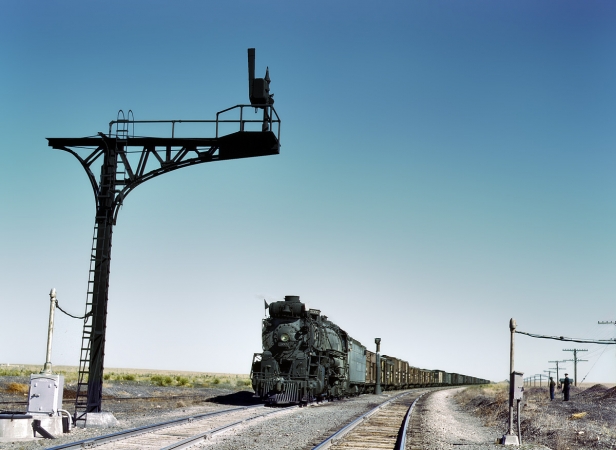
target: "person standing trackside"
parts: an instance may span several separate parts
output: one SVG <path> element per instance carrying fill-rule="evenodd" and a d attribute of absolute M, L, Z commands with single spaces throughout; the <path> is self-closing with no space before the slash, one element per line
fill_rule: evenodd
<path fill-rule="evenodd" d="M 568 378 L 568 374 L 566 372 L 563 386 L 564 401 L 569 401 L 570 389 L 571 380 Z"/>
<path fill-rule="evenodd" d="M 549 388 L 550 398 L 552 402 L 554 399 L 555 392 L 555 388 L 556 384 L 552 377 L 550 377 L 549 386 Z"/>

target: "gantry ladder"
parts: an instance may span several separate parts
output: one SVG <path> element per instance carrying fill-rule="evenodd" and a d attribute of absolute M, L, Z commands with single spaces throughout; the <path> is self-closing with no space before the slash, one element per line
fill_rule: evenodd
<path fill-rule="evenodd" d="M 132 110 L 129 110 L 127 114 L 128 119 L 126 119 L 122 110 L 119 110 L 117 120 L 115 126 L 115 140 L 116 154 L 121 157 L 117 158 L 116 181 L 122 183 L 123 183 L 126 178 L 126 166 L 123 158 L 126 157 L 126 153 L 129 137 L 134 137 L 134 118 Z M 132 124 L 132 136 L 129 128 Z M 122 152 L 123 156 L 120 155 Z"/>
<path fill-rule="evenodd" d="M 98 310 L 100 306 L 105 307 L 105 303 L 108 280 L 101 271 L 108 270 L 111 247 L 110 239 L 112 215 L 111 211 L 106 210 L 102 205 L 112 205 L 114 198 L 118 192 L 114 189 L 119 173 L 124 176 L 122 157 L 116 160 L 114 173 L 110 173 L 105 176 L 101 175 L 100 189 L 97 196 L 98 205 L 93 234 L 87 292 L 86 307 L 80 353 L 80 357 L 74 419 L 76 425 L 80 420 L 85 426 L 86 414 L 100 405 L 100 399 L 89 399 L 89 394 L 96 395 L 89 392 L 89 378 L 92 353 L 92 345 L 94 338 L 94 319 L 93 312 L 99 316 L 107 317 Z M 115 146 L 114 158 L 118 158 L 120 151 L 125 151 L 126 146 L 129 135 L 129 123 L 132 119 L 132 111 L 129 111 L 129 121 L 122 120 L 116 125 Z M 104 358 L 104 353 L 95 354 L 95 358 Z M 103 323 L 96 326 L 101 326 L 104 334 L 105 323 L 103 318 Z M 102 391 L 97 389 L 98 395 L 102 397 Z M 94 304 L 102 301 L 101 305 Z M 98 235 L 101 230 L 103 235 Z M 104 352 L 103 347 L 99 351 Z"/>
<path fill-rule="evenodd" d="M 82 421 L 85 424 L 88 407 L 88 379 L 92 339 L 93 333 L 93 318 L 91 313 L 93 309 L 94 285 L 95 274 L 97 267 L 100 267 L 100 261 L 97 261 L 97 249 L 98 221 L 95 221 L 92 243 L 91 255 L 88 282 L 84 322 L 81 345 L 78 378 L 75 406 L 74 422 Z"/>

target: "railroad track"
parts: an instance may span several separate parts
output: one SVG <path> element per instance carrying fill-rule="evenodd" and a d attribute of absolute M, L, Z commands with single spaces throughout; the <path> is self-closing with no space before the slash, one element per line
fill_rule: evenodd
<path fill-rule="evenodd" d="M 296 441 L 297 431 L 289 431 L 289 425 L 316 418 L 315 413 L 306 415 L 306 410 L 295 407 L 279 408 L 271 409 L 262 405 L 238 407 L 207 413 L 119 432 L 75 442 L 48 447 L 47 450 L 60 450 L 92 448 L 99 450 L 144 449 L 171 450 L 188 448 L 243 425 L 249 426 L 261 419 L 287 411 L 291 415 L 285 416 L 286 428 L 281 428 L 282 439 L 277 437 L 268 442 L 272 449 L 305 448 L 342 450 L 368 448 L 377 449 L 419 449 L 421 436 L 416 415 L 412 411 L 421 412 L 421 407 L 417 408 L 416 400 L 425 394 L 440 389 L 428 388 L 408 391 L 398 394 L 364 414 L 329 437 L 315 447 L 316 440 L 308 448 Z M 326 405 L 322 413 L 335 418 L 340 406 L 344 407 L 344 402 Z M 262 429 L 269 429 L 268 423 L 249 428 L 245 431 L 261 437 Z M 241 442 L 244 431 L 237 431 L 235 435 Z M 271 434 L 264 433 L 262 437 L 271 438 Z M 406 430 L 411 434 L 407 441 Z M 412 438 L 413 442 L 404 443 Z"/>
<path fill-rule="evenodd" d="M 49 447 L 45 450 L 62 450 L 91 448 L 95 447 L 99 450 L 132 448 L 166 450 L 175 450 L 184 449 L 257 419 L 283 412 L 296 407 L 276 408 L 266 408 L 262 405 L 240 407 L 202 414 L 152 425 L 145 426 L 75 442 Z"/>
<path fill-rule="evenodd" d="M 406 392 L 399 394 L 369 411 L 333 434 L 322 442 L 313 448 L 313 450 L 343 450 L 369 448 L 374 449 L 387 449 L 404 450 L 408 448 L 414 448 L 409 441 L 407 445 L 407 432 L 414 408 L 420 398 L 424 395 L 436 389 L 420 389 Z"/>
<path fill-rule="evenodd" d="M 200 400 L 206 400 L 212 397 L 205 395 L 201 396 L 189 395 L 183 395 L 179 396 L 178 395 L 174 396 L 149 396 L 127 397 L 118 397 L 104 398 L 104 400 L 115 402 L 129 401 L 140 400 L 149 400 L 172 401 L 181 399 Z M 4 404 L 27 405 L 29 401 L 14 400 L 16 401 L 0 401 L 0 405 Z M 68 402 L 74 402 L 74 398 L 63 397 Z"/>

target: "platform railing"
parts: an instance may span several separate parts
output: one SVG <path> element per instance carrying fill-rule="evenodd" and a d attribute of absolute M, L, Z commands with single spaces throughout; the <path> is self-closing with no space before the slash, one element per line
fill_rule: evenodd
<path fill-rule="evenodd" d="M 117 135 L 118 127 L 122 130 L 128 130 L 128 125 L 132 125 L 132 135 L 128 135 L 127 138 L 134 137 L 135 124 L 166 124 L 170 125 L 170 130 L 166 131 L 163 130 L 163 134 L 168 136 L 170 131 L 171 138 L 176 138 L 176 125 L 181 124 L 207 124 L 215 126 L 215 139 L 234 132 L 247 131 L 251 124 L 256 126 L 261 125 L 261 131 L 269 131 L 273 132 L 279 142 L 280 138 L 280 118 L 272 105 L 237 105 L 216 113 L 216 119 L 212 120 L 187 120 L 183 119 L 163 120 L 142 120 L 120 119 L 109 122 L 109 136 Z M 245 110 L 249 109 L 257 111 L 262 110 L 263 114 L 261 118 L 249 119 Z M 229 119 L 227 117 L 234 113 L 239 114 L 239 117 Z M 228 128 L 223 125 L 231 125 L 236 123 L 238 127 L 230 127 Z M 202 137 L 213 137 L 211 136 L 199 136 Z"/>

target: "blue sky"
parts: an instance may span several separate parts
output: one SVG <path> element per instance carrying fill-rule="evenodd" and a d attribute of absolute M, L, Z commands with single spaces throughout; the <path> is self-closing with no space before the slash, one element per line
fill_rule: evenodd
<path fill-rule="evenodd" d="M 136 119 L 213 119 L 217 111 L 248 101 L 246 49 L 255 46 L 258 77 L 269 65 L 276 108 L 282 120 L 281 155 L 200 165 L 162 176 L 137 188 L 125 201 L 114 235 L 106 356 L 106 366 L 246 373 L 253 353 L 259 351 L 263 298 L 272 301 L 293 294 L 321 310 L 364 344 L 381 336 L 383 351 L 423 368 L 436 368 L 493 379 L 505 379 L 508 369 L 508 320 L 514 316 L 523 331 L 581 337 L 616 337 L 614 326 L 597 325 L 597 320 L 614 320 L 616 252 L 615 109 L 616 100 L 615 5 L 610 2 L 491 2 L 487 1 L 329 2 L 147 2 L 7 1 L 0 19 L 0 123 L 3 139 L 0 192 L 3 211 L 0 232 L 1 331 L 12 338 L 0 347 L 1 363 L 44 363 L 49 288 L 56 287 L 62 307 L 76 314 L 83 314 L 95 203 L 86 176 L 72 156 L 48 147 L 45 137 L 79 137 L 105 132 L 119 109 L 132 109 Z M 518 337 L 517 368 L 528 374 L 543 372 L 550 360 L 570 358 L 560 343 Z M 77 365 L 81 327 L 79 321 L 59 315 L 54 340 L 53 363 Z M 616 349 L 592 349 L 580 369 L 592 381 L 616 380 Z"/>

